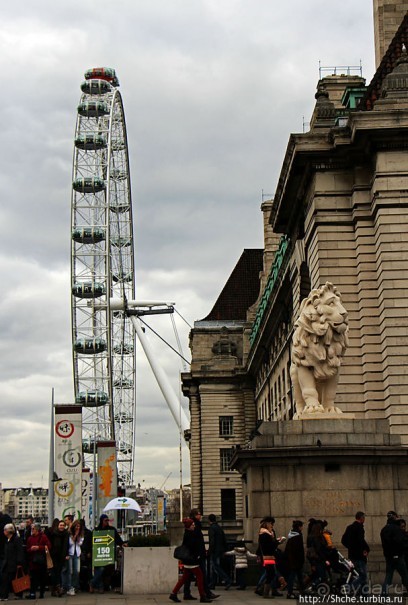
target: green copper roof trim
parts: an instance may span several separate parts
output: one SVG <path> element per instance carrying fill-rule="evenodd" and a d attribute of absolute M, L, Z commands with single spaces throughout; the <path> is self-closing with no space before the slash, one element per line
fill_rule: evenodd
<path fill-rule="evenodd" d="M 275 254 L 274 261 L 272 265 L 268 280 L 258 307 L 255 319 L 249 339 L 251 345 L 254 343 L 264 316 L 270 298 L 274 289 L 280 270 L 287 255 L 290 240 L 287 235 L 283 235 L 281 238 L 278 249 Z"/>

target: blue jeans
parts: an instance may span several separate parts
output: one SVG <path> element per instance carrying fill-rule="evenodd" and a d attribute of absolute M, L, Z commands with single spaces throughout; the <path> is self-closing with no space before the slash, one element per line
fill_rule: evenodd
<path fill-rule="evenodd" d="M 80 558 L 75 554 L 70 556 L 68 562 L 68 575 L 69 581 L 68 581 L 70 588 L 79 589 L 79 580 L 80 562 Z"/>
<path fill-rule="evenodd" d="M 388 586 L 392 584 L 394 572 L 397 571 L 406 590 L 408 589 L 408 573 L 406 565 L 404 556 L 403 555 L 396 557 L 386 557 L 386 573 L 383 585 L 382 586 L 382 594 L 384 595 L 388 594 Z"/>
<path fill-rule="evenodd" d="M 103 590 L 104 586 L 103 579 L 103 574 L 105 569 L 104 565 L 99 567 L 95 567 L 94 570 L 94 574 L 90 584 L 92 587 L 98 590 Z"/>
<path fill-rule="evenodd" d="M 352 582 L 351 586 L 355 592 L 359 591 L 364 594 L 364 588 L 367 584 L 368 579 L 367 576 L 367 562 L 363 560 L 352 560 L 356 571 L 358 572 L 359 576 Z"/>
<path fill-rule="evenodd" d="M 70 561 L 66 560 L 62 568 L 61 573 L 61 582 L 62 588 L 67 592 L 70 588 L 70 581 L 69 566 L 69 562 Z"/>
<path fill-rule="evenodd" d="M 211 555 L 210 563 L 211 565 L 210 569 L 211 571 L 211 578 L 209 583 L 211 588 L 215 588 L 217 577 L 218 577 L 219 582 L 224 581 L 226 585 L 231 585 L 232 583 L 231 579 L 226 572 L 222 569 L 220 561 L 220 555 Z"/>

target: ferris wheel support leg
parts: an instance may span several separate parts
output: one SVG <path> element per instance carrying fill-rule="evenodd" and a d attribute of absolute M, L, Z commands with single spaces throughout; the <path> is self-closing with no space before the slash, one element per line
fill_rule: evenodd
<path fill-rule="evenodd" d="M 186 414 L 181 406 L 181 404 L 172 387 L 167 376 L 164 371 L 157 362 L 151 349 L 147 338 L 143 330 L 140 322 L 136 316 L 130 316 L 131 321 L 151 367 L 157 382 L 159 386 L 177 425 L 183 432 L 191 427 Z"/>

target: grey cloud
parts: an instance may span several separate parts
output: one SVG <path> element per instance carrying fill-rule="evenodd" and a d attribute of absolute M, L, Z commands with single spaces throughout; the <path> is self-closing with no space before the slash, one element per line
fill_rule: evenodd
<path fill-rule="evenodd" d="M 58 402 L 72 401 L 72 386 L 69 277 L 71 170 L 76 111 L 84 69 L 105 64 L 117 68 L 126 111 L 133 192 L 138 298 L 171 298 L 190 323 L 207 315 L 244 247 L 262 247 L 261 189 L 273 194 L 290 131 L 302 131 L 302 120 L 308 121 L 312 112 L 320 59 L 323 65 L 355 65 L 361 57 L 366 77 L 373 73 L 372 1 L 354 0 L 290 0 L 285 3 L 238 0 L 156 0 L 150 3 L 143 0 L 72 0 L 68 3 L 45 0 L 22 4 L 6 0 L 2 3 L 1 62 L 3 87 L 2 142 L 0 149 L 0 263 L 3 291 L 0 306 L 0 378 L 1 408 L 19 429 L 5 440 L 0 439 L 0 460 L 6 460 L 12 451 L 14 464 L 0 466 L 0 481 L 7 485 L 40 481 L 48 466 L 47 449 L 50 388 L 55 385 Z M 177 429 L 145 362 L 139 354 L 137 464 L 156 485 L 174 459 L 173 485 L 177 485 L 178 443 Z M 166 350 L 154 343 L 156 353 L 177 387 L 180 364 Z M 168 339 L 173 339 L 169 322 L 151 321 Z M 179 324 L 183 345 L 188 354 L 188 328 Z M 163 443 L 162 459 L 152 451 L 151 434 L 155 443 Z"/>

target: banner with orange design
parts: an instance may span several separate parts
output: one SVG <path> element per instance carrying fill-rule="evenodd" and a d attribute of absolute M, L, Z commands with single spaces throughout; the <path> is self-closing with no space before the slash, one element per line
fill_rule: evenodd
<path fill-rule="evenodd" d="M 98 514 L 100 515 L 108 502 L 117 496 L 117 467 L 116 444 L 114 441 L 107 441 L 105 442 L 97 442 L 97 464 L 98 468 L 97 475 L 97 488 Z M 108 514 L 111 524 L 116 524 L 116 515 L 114 511 L 109 511 Z"/>

